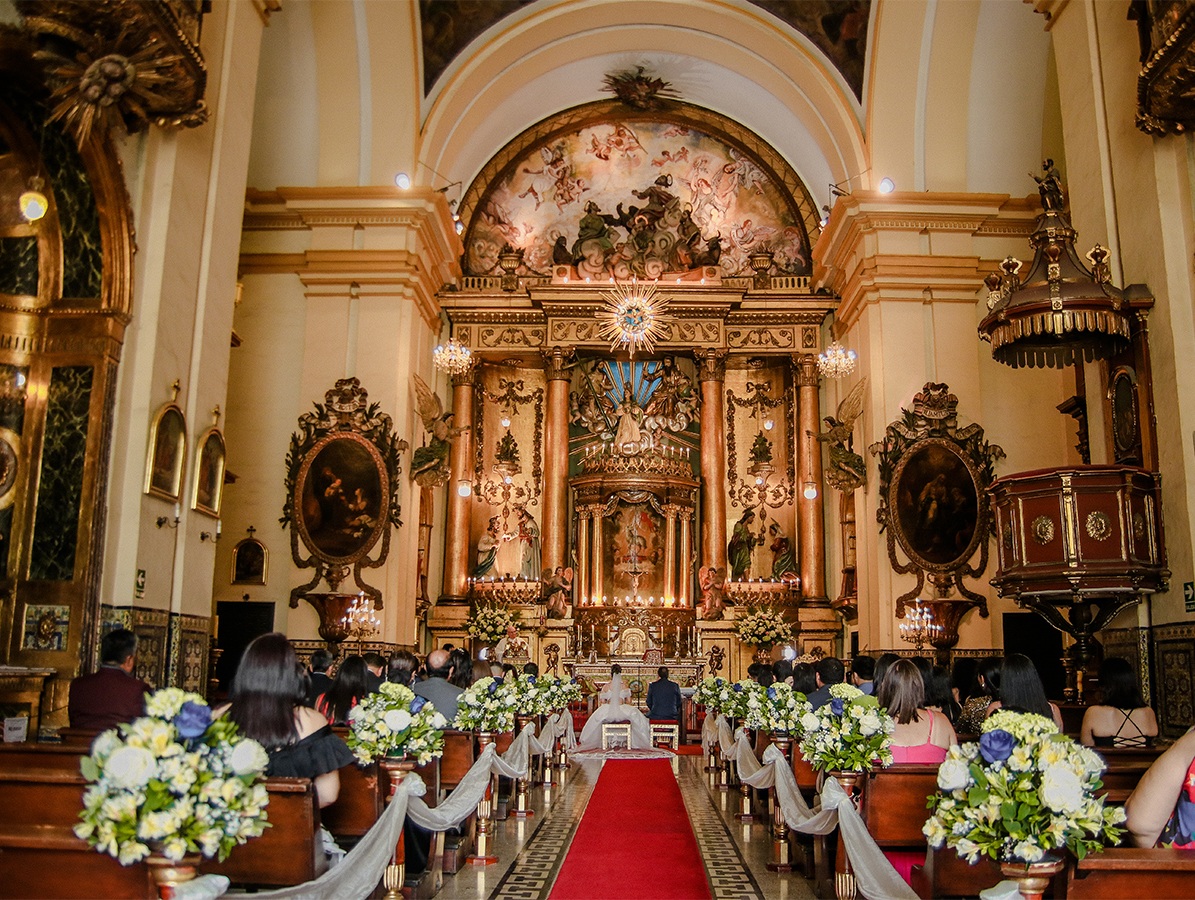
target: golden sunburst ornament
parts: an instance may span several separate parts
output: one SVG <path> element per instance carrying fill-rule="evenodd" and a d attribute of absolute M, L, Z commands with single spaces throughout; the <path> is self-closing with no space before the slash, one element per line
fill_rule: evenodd
<path fill-rule="evenodd" d="M 616 281 L 612 290 L 603 293 L 602 298 L 607 304 L 597 313 L 602 322 L 598 331 L 602 337 L 610 340 L 612 351 L 622 344 L 628 347 L 632 360 L 636 351 L 641 347 L 650 353 L 653 349 L 653 343 L 668 332 L 667 324 L 674 318 L 665 313 L 669 300 L 657 294 L 657 285 L 652 282 L 641 282 L 621 283 Z"/>

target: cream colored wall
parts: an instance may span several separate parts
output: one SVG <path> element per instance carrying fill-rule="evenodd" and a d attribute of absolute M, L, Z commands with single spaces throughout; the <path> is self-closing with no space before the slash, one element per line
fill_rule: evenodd
<path fill-rule="evenodd" d="M 128 139 L 123 156 L 135 163 L 126 170 L 137 231 L 133 319 L 122 354 L 117 391 L 117 423 L 113 436 L 102 601 L 118 605 L 138 605 L 202 616 L 209 614 L 214 547 L 198 537 L 202 531 L 215 532 L 215 520 L 192 510 L 195 441 L 212 422 L 211 410 L 218 405 L 224 409 L 236 262 L 262 22 L 249 0 L 217 4 L 204 21 L 202 46 L 208 70 L 206 99 L 211 111 L 211 121 L 197 129 L 174 131 L 152 128 L 143 136 Z M 158 408 L 170 399 L 170 384 L 177 378 L 182 382 L 178 402 L 187 415 L 189 444 L 183 483 L 181 523 L 177 529 L 155 527 L 158 516 L 173 518 L 172 504 L 143 495 L 149 425 Z M 147 571 L 146 596 L 134 601 L 133 588 L 138 568 Z"/>

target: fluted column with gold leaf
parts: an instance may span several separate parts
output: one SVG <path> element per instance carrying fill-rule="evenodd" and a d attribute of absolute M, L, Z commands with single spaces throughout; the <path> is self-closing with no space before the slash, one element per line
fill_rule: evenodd
<path fill-rule="evenodd" d="M 462 496 L 458 488 L 461 483 L 471 481 L 470 464 L 472 457 L 472 430 L 462 432 L 452 444 L 449 459 L 451 475 L 448 492 L 447 527 L 444 576 L 442 599 L 463 600 L 467 595 L 467 579 L 470 569 L 470 544 L 472 496 Z M 471 366 L 462 373 L 453 375 L 453 411 L 457 423 L 472 423 L 473 412 L 474 367 Z"/>
<path fill-rule="evenodd" d="M 801 603 L 799 613 L 801 647 L 805 653 L 819 646 L 825 655 L 837 655 L 835 640 L 841 629 L 826 595 L 824 562 L 825 554 L 822 462 L 821 445 L 816 439 L 820 424 L 819 377 L 816 354 L 794 355 L 793 362 L 798 394 L 797 415 L 798 480 L 798 520 L 800 553 Z"/>
<path fill-rule="evenodd" d="M 711 349 L 696 351 L 697 373 L 702 395 L 701 420 L 701 467 L 703 524 L 701 564 L 725 569 L 727 564 L 726 513 L 726 468 L 724 388 L 726 350 Z"/>
<path fill-rule="evenodd" d="M 569 449 L 569 390 L 571 374 L 568 364 L 572 355 L 571 349 L 556 347 L 544 353 L 547 384 L 547 412 L 544 431 L 545 457 L 543 495 L 542 565 L 553 573 L 556 567 L 566 565 Z"/>

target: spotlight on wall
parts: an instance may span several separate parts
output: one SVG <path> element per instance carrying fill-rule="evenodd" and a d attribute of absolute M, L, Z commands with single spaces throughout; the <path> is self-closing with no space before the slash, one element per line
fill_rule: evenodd
<path fill-rule="evenodd" d="M 46 213 L 48 209 L 48 200 L 41 190 L 42 184 L 42 179 L 35 176 L 29 180 L 29 189 L 20 195 L 18 203 L 21 215 L 29 222 L 41 219 Z"/>
<path fill-rule="evenodd" d="M 878 188 L 879 192 L 885 194 L 890 193 L 895 189 L 895 185 L 892 179 L 887 176 L 880 181 Z"/>
<path fill-rule="evenodd" d="M 396 175 L 395 178 L 395 183 L 400 189 L 405 190 L 409 189 L 411 185 L 411 181 L 410 176 L 404 172 Z"/>

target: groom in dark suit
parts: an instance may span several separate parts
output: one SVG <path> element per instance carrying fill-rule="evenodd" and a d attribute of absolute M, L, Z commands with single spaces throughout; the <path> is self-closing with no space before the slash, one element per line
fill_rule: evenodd
<path fill-rule="evenodd" d="M 669 671 L 667 667 L 661 666 L 658 670 L 658 680 L 649 686 L 646 699 L 649 721 L 662 720 L 679 721 L 682 702 L 682 697 L 679 686 L 668 679 Z"/>

